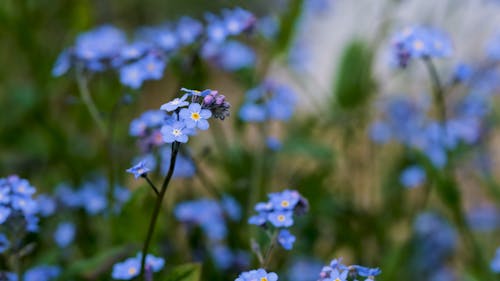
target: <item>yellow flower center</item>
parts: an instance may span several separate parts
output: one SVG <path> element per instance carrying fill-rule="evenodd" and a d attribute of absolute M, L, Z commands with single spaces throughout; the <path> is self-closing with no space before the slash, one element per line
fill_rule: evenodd
<path fill-rule="evenodd" d="M 338 278 L 337 278 L 333 281 L 342 281 Z"/>
<path fill-rule="evenodd" d="M 151 72 L 155 70 L 155 65 L 152 63 L 148 63 L 147 66 L 147 70 Z"/>
<path fill-rule="evenodd" d="M 424 45 L 422 41 L 418 40 L 416 41 L 415 41 L 413 45 L 416 50 L 420 50 L 424 48 Z"/>
<path fill-rule="evenodd" d="M 280 215 L 277 217 L 278 221 L 283 222 L 285 220 L 285 216 L 284 215 Z"/>
<path fill-rule="evenodd" d="M 265 277 L 261 277 L 260 280 L 261 281 L 267 281 L 269 280 Z"/>
<path fill-rule="evenodd" d="M 287 200 L 283 200 L 281 203 L 281 206 L 285 208 L 289 206 L 290 204 Z"/>
<path fill-rule="evenodd" d="M 133 267 L 129 268 L 128 271 L 129 275 L 133 275 L 137 273 L 137 269 Z"/>
<path fill-rule="evenodd" d="M 198 121 L 200 118 L 200 114 L 197 112 L 192 112 L 191 114 L 191 118 L 196 121 Z"/>
<path fill-rule="evenodd" d="M 182 134 L 181 130 L 177 129 L 174 129 L 172 133 L 175 137 L 176 135 L 176 137 L 181 135 Z"/>

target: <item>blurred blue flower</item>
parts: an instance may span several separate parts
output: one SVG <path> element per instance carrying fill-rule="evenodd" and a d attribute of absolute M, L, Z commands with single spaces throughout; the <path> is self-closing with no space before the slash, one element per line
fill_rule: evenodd
<path fill-rule="evenodd" d="M 146 162 L 142 161 L 141 161 L 129 169 L 126 170 L 126 171 L 134 175 L 135 180 L 136 179 L 145 175 L 151 170 L 146 166 Z"/>
<path fill-rule="evenodd" d="M 118 54 L 122 47 L 126 45 L 126 35 L 120 30 L 110 25 L 103 25 L 87 32 L 83 33 L 77 37 L 75 46 L 74 47 L 75 55 L 79 58 L 84 60 L 91 61 L 110 58 Z"/>
<path fill-rule="evenodd" d="M 492 37 L 488 43 L 486 49 L 487 57 L 495 61 L 500 61 L 500 33 L 497 33 Z"/>
<path fill-rule="evenodd" d="M 68 50 L 64 50 L 57 58 L 51 72 L 54 77 L 58 77 L 63 75 L 68 72 L 71 66 L 71 55 L 69 51 Z"/>
<path fill-rule="evenodd" d="M 470 209 L 467 213 L 467 222 L 471 228 L 477 231 L 492 231 L 500 228 L 500 210 L 494 206 L 490 205 L 481 205 Z"/>
<path fill-rule="evenodd" d="M 255 88 L 248 91 L 245 97 L 245 101 L 240 110 L 239 115 L 242 120 L 248 122 L 262 122 L 268 120 L 277 120 L 286 121 L 292 116 L 296 102 L 296 96 L 294 91 L 290 88 L 284 85 L 268 80 L 262 84 Z"/>
<path fill-rule="evenodd" d="M 295 258 L 289 266 L 287 266 L 287 280 L 294 281 L 305 281 L 316 280 L 318 276 L 318 272 L 320 272 L 323 267 L 321 263 L 309 258 L 299 257 L 300 258 Z"/>
<path fill-rule="evenodd" d="M 212 241 L 221 241 L 227 236 L 227 229 L 224 217 L 224 211 L 220 203 L 214 200 L 206 199 L 198 199 L 200 200 L 182 202 L 175 207 L 174 213 L 178 221 L 188 224 L 193 224 L 201 227 L 206 236 Z"/>
<path fill-rule="evenodd" d="M 183 154 L 182 153 L 178 153 L 174 170 L 173 178 L 190 178 L 194 176 L 196 172 L 196 168 L 194 162 Z M 161 165 L 161 172 L 164 176 L 167 173 L 170 165 L 171 155 L 171 148 L 167 147 L 163 147 L 160 151 Z"/>
<path fill-rule="evenodd" d="M 426 177 L 426 173 L 424 169 L 419 166 L 415 165 L 414 166 L 406 167 L 408 168 L 404 169 L 400 176 L 400 183 L 405 187 L 410 188 L 414 188 L 420 186 L 425 183 Z"/>
<path fill-rule="evenodd" d="M 17 274 L 11 272 L 1 271 L 0 272 L 0 280 L 5 281 L 18 281 L 18 277 Z"/>
<path fill-rule="evenodd" d="M 5 178 L 0 178 L 0 225 L 9 222 L 12 216 L 12 221 L 15 225 L 9 227 L 15 229 L 18 227 L 29 232 L 36 232 L 38 229 L 38 215 L 39 207 L 36 201 L 32 197 L 36 190 L 27 180 L 19 178 L 17 175 L 11 175 Z M 19 220 L 19 216 L 21 216 L 22 220 Z"/>
<path fill-rule="evenodd" d="M 61 270 L 59 267 L 55 266 L 42 265 L 30 269 L 26 271 L 23 277 L 23 281 L 47 281 L 56 280 L 59 276 L 61 272 Z"/>
<path fill-rule="evenodd" d="M 241 217 L 241 207 L 237 201 L 232 197 L 228 195 L 223 195 L 220 203 L 224 211 L 228 218 L 234 221 L 238 221 Z"/>
<path fill-rule="evenodd" d="M 237 41 L 227 41 L 219 47 L 218 52 L 212 60 L 213 61 L 224 70 L 229 71 L 236 71 L 245 68 L 253 67 L 256 61 L 256 57 L 255 53 L 252 49 L 245 45 Z"/>
<path fill-rule="evenodd" d="M 112 278 L 118 280 L 129 280 L 139 275 L 142 255 L 142 253 L 139 253 L 134 257 L 129 258 L 122 262 L 118 263 L 113 266 L 112 273 Z M 146 257 L 146 263 L 145 267 L 153 272 L 157 272 L 161 270 L 164 266 L 165 262 L 163 258 L 154 257 L 153 255 L 149 254 Z"/>
<path fill-rule="evenodd" d="M 70 222 L 63 222 L 59 224 L 54 234 L 54 240 L 56 243 L 60 248 L 64 248 L 71 244 L 74 240 L 76 232 L 76 228 L 74 223 Z"/>
<path fill-rule="evenodd" d="M 10 243 L 5 234 L 1 233 L 0 234 L 0 254 L 4 253 L 10 247 Z"/>
<path fill-rule="evenodd" d="M 256 280 L 263 281 L 276 281 L 278 280 L 278 276 L 276 273 L 272 272 L 267 272 L 263 269 L 258 269 L 256 270 L 252 270 L 245 272 L 241 273 L 237 279 L 234 280 L 237 281 L 252 281 Z"/>
<path fill-rule="evenodd" d="M 56 200 L 50 196 L 48 195 L 42 194 L 37 196 L 36 201 L 38 208 L 39 215 L 45 217 L 51 216 L 55 211 L 56 209 Z"/>
<path fill-rule="evenodd" d="M 500 248 L 497 248 L 495 255 L 490 263 L 490 267 L 492 271 L 496 273 L 500 273 Z"/>
<path fill-rule="evenodd" d="M 445 33 L 435 28 L 419 26 L 405 27 L 403 30 L 395 34 L 392 40 L 392 53 L 394 61 L 401 67 L 406 67 L 412 58 L 423 58 L 423 59 L 435 57 L 439 58 L 442 57 L 447 57 L 451 55 L 453 51 L 451 40 L 449 38 Z"/>
<path fill-rule="evenodd" d="M 287 250 L 291 250 L 296 239 L 296 237 L 290 233 L 287 229 L 281 229 L 279 232 L 277 239 L 278 243 L 285 249 Z"/>
<path fill-rule="evenodd" d="M 203 30 L 203 25 L 198 21 L 188 17 L 182 17 L 178 22 L 177 24 L 176 33 L 180 41 L 183 45 L 188 45 L 194 43 L 197 38 L 202 34 Z"/>

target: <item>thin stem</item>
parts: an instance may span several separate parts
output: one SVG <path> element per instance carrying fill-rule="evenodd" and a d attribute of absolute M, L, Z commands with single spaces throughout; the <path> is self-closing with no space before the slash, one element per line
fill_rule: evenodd
<path fill-rule="evenodd" d="M 169 168 L 166 176 L 161 187 L 161 189 L 156 201 L 152 217 L 149 226 L 146 239 L 143 247 L 142 254 L 140 272 L 142 276 L 144 281 L 146 281 L 145 266 L 146 258 L 149 246 L 156 224 L 157 220 L 161 207 L 162 202 L 166 192 L 174 171 L 177 155 L 179 150 L 180 144 L 179 142 L 172 142 L 172 150 Z"/>
<path fill-rule="evenodd" d="M 447 118 L 445 98 L 444 97 L 444 89 L 438 74 L 435 66 L 430 58 L 426 57 L 423 60 L 424 64 L 425 64 L 431 79 L 433 87 L 433 94 L 434 102 L 438 112 L 440 121 L 445 127 Z"/>
<path fill-rule="evenodd" d="M 76 79 L 81 97 L 83 101 L 87 107 L 91 116 L 94 120 L 96 124 L 102 135 L 106 136 L 106 128 L 103 120 L 100 115 L 94 102 L 91 96 L 88 88 L 87 81 L 86 77 L 83 75 L 82 71 L 77 71 Z"/>
<path fill-rule="evenodd" d="M 263 268 L 265 269 L 270 261 L 272 251 L 274 248 L 277 241 L 277 236 L 278 232 L 276 229 L 271 237 L 271 240 L 269 245 L 265 253 L 263 262 L 262 267 Z M 268 232 L 268 236 L 270 236 L 269 234 Z"/>
<path fill-rule="evenodd" d="M 160 196 L 160 194 L 158 190 L 154 184 L 149 178 L 146 173 L 142 177 L 146 180 L 157 196 Z"/>

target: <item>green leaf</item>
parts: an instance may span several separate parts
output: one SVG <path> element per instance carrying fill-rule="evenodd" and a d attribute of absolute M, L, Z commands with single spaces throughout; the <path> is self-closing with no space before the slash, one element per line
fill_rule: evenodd
<path fill-rule="evenodd" d="M 343 109 L 352 109 L 360 106 L 366 104 L 371 94 L 374 83 L 372 77 L 372 71 L 373 51 L 367 44 L 360 40 L 353 40 L 344 49 L 336 75 L 335 85 L 333 85 L 334 101 L 334 105 L 338 105 Z"/>
<path fill-rule="evenodd" d="M 113 264 L 117 261 L 129 251 L 128 246 L 121 246 L 101 251 L 103 252 L 94 257 L 74 262 L 64 271 L 64 275 L 61 280 L 65 280 L 72 279 L 78 277 L 83 277 L 91 279 L 94 278 L 94 279 L 105 272 L 109 273 Z"/>
<path fill-rule="evenodd" d="M 303 10 L 304 0 L 291 0 L 288 6 L 288 10 L 284 14 L 281 19 L 280 23 L 280 27 L 276 42 L 276 53 L 287 53 L 294 39 L 298 24 L 299 24 L 301 15 Z"/>
<path fill-rule="evenodd" d="M 167 274 L 166 279 L 162 279 L 165 281 L 198 281 L 200 280 L 201 272 L 201 265 L 197 263 L 189 263 L 191 264 L 186 264 L 178 266 L 172 269 L 168 275 Z"/>

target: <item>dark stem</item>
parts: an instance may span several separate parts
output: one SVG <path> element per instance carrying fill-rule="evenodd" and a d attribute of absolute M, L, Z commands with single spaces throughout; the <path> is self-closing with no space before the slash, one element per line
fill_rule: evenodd
<path fill-rule="evenodd" d="M 147 175 L 148 174 L 144 174 L 142 177 L 146 180 L 157 196 L 161 195 L 160 194 L 153 182 L 151 181 Z"/>
<path fill-rule="evenodd" d="M 440 121 L 445 129 L 447 119 L 446 106 L 444 95 L 444 89 L 438 74 L 435 66 L 432 61 L 428 56 L 422 59 L 425 64 L 431 79 L 433 87 L 433 94 L 434 102 L 438 112 Z M 445 130 L 446 133 L 446 129 Z"/>
<path fill-rule="evenodd" d="M 154 209 L 149 226 L 146 239 L 143 246 L 141 262 L 140 273 L 142 276 L 144 281 L 146 281 L 145 263 L 147 254 L 151 240 L 156 224 L 159 213 L 161 208 L 162 202 L 166 192 L 174 171 L 177 155 L 179 150 L 180 144 L 179 142 L 172 142 L 172 150 L 169 168 L 166 176 L 161 187 L 160 193 L 157 197 L 156 203 Z"/>

